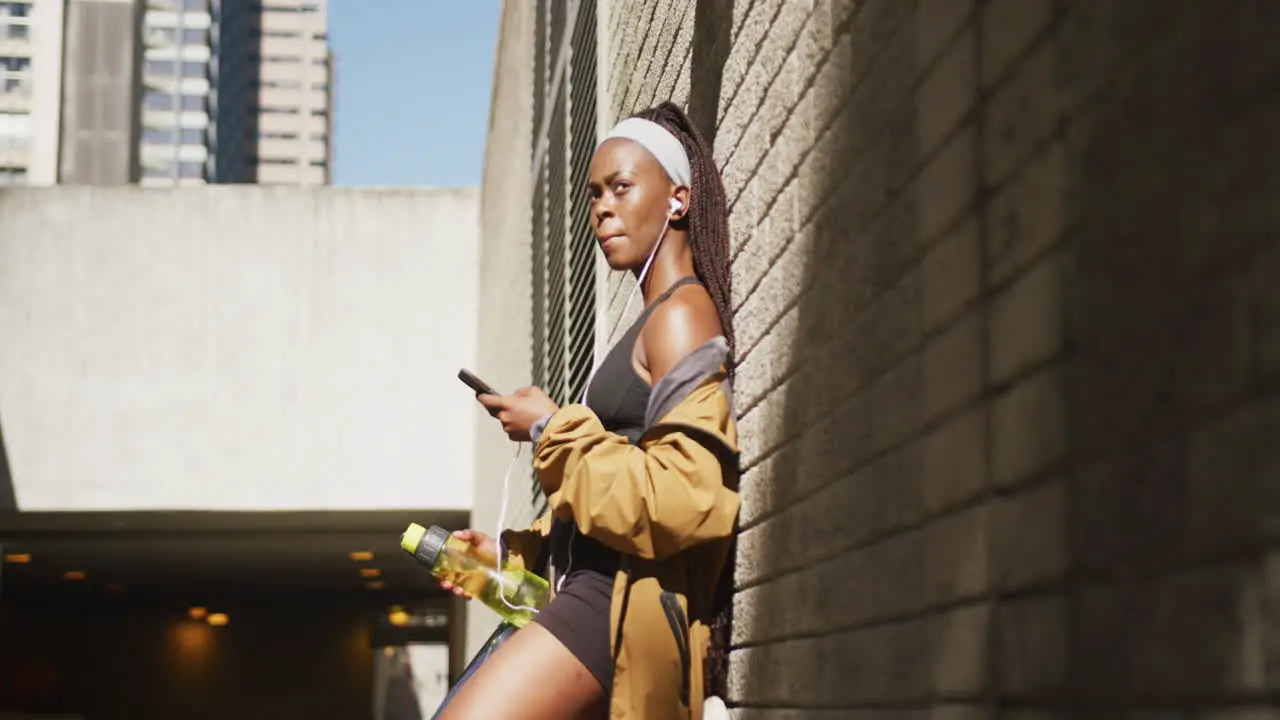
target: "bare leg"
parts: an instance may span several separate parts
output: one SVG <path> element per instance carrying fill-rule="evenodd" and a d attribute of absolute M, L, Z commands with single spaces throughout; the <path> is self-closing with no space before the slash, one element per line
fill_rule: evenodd
<path fill-rule="evenodd" d="M 604 712 L 605 694 L 599 683 L 582 663 L 548 631 L 536 623 L 530 623 L 517 632 L 494 653 L 462 687 L 441 716 L 442 720 L 530 720 L 601 717 Z"/>

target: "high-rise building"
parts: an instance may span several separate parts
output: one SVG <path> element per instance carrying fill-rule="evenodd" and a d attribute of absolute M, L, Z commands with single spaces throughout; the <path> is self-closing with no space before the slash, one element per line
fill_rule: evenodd
<path fill-rule="evenodd" d="M 120 184 L 136 182 L 139 175 L 138 152 L 138 104 L 141 91 L 139 68 L 143 49 L 139 35 L 140 4 L 131 0 L 68 0 L 65 28 L 65 50 L 61 98 L 62 121 L 57 182 L 77 184 Z"/>
<path fill-rule="evenodd" d="M 213 56 L 211 33 L 212 18 L 209 0 L 148 0 L 142 20 L 142 34 L 144 47 L 139 158 L 141 166 L 141 185 L 202 184 L 215 178 L 215 170 L 209 149 L 212 134 L 210 62 Z"/>
<path fill-rule="evenodd" d="M 215 3 L 217 19 L 216 151 L 217 181 L 300 185 L 325 184 L 330 181 L 331 142 L 332 62 L 327 36 L 327 7 L 323 0 L 220 0 Z"/>
<path fill-rule="evenodd" d="M 22 184 L 49 185 L 57 181 L 62 85 L 64 0 L 0 0 L 0 185 Z"/>
<path fill-rule="evenodd" d="M 330 180 L 331 147 L 332 61 L 327 38 L 327 7 L 324 0 L 0 0 L 0 184 L 141 184 L 148 187 L 212 183 L 325 184 Z"/>
<path fill-rule="evenodd" d="M 260 5 L 256 0 L 212 0 L 213 23 L 211 31 L 214 54 L 210 69 L 213 88 L 211 107 L 214 124 L 210 137 L 210 144 L 215 181 L 221 183 L 255 183 L 256 155 L 254 151 L 256 113 L 251 111 L 257 81 Z"/>

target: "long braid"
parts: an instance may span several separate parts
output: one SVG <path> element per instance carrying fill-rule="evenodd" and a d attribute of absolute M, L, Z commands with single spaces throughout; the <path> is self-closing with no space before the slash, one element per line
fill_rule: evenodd
<path fill-rule="evenodd" d="M 728 374 L 732 381 L 736 351 L 732 306 L 729 226 L 726 195 L 711 147 L 682 110 L 669 101 L 655 107 L 641 112 L 636 115 L 661 125 L 679 139 L 689 159 L 691 171 L 690 208 L 686 215 L 695 273 L 709 293 L 716 307 L 729 348 Z M 713 601 L 711 630 L 706 665 L 706 692 L 728 700 L 728 654 L 731 641 L 733 579 L 736 551 L 736 528 L 729 555 L 717 583 Z"/>
<path fill-rule="evenodd" d="M 685 215 L 696 275 L 708 291 L 715 305 L 733 358 L 736 350 L 732 310 L 729 231 L 726 194 L 714 158 L 712 149 L 681 109 L 670 101 L 641 112 L 636 116 L 660 124 L 680 140 L 688 157 L 692 174 L 689 212 Z M 733 364 L 731 359 L 729 370 L 732 377 Z"/>

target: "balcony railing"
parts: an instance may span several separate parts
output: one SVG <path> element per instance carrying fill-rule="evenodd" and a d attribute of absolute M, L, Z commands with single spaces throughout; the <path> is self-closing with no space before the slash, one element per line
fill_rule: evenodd
<path fill-rule="evenodd" d="M 33 81 L 29 72 L 17 72 L 0 69 L 0 110 L 29 109 L 33 88 Z"/>
<path fill-rule="evenodd" d="M 145 32 L 145 45 L 149 48 L 156 48 L 171 47 L 177 44 L 177 34 L 175 30 L 171 28 L 160 28 L 148 27 Z"/>

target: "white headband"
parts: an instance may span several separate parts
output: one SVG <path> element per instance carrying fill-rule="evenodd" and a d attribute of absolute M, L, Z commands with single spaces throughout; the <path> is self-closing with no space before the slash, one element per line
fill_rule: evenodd
<path fill-rule="evenodd" d="M 655 157 L 672 181 L 681 186 L 691 187 L 691 172 L 689 160 L 680 141 L 666 129 L 656 123 L 641 118 L 631 117 L 620 122 L 601 140 L 600 144 L 614 138 L 624 138 L 639 143 Z"/>

